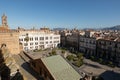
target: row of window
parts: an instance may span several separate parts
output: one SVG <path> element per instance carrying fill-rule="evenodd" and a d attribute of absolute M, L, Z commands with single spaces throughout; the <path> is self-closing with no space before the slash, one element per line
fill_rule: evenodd
<path fill-rule="evenodd" d="M 24 46 L 28 46 L 28 43 L 24 43 Z M 54 43 L 59 43 L 59 41 L 54 41 Z M 35 42 L 35 46 L 36 45 L 38 45 L 38 43 L 39 42 Z M 39 44 L 44 44 L 44 42 L 41 42 Z M 30 43 L 30 45 L 33 45 L 34 43 Z M 48 41 L 45 42 L 47 45 L 48 43 Z M 52 43 L 52 41 L 49 42 L 50 43 Z"/>
<path fill-rule="evenodd" d="M 39 40 L 38 37 L 35 37 L 35 39 L 34 37 L 35 41 L 42 40 L 44 40 L 44 37 L 39 37 Z M 29 39 L 31 41 L 33 41 L 33 36 L 32 38 L 31 36 Z M 24 39 L 19 39 L 19 41 L 25 41 L 25 37 Z M 59 39 L 59 37 L 54 37 L 54 39 Z M 48 40 L 48 37 L 45 37 L 45 40 Z M 50 37 L 50 41 L 52 38 L 53 37 Z"/>
<path fill-rule="evenodd" d="M 44 45 L 39 45 L 40 49 L 43 49 L 44 47 Z M 32 46 L 30 46 L 30 49 L 33 49 L 34 47 Z M 27 48 L 29 47 L 24 47 L 25 50 L 29 49 Z M 35 48 L 36 49 L 38 49 L 38 46 L 35 46 Z"/>
<path fill-rule="evenodd" d="M 118 44 L 113 42 L 111 42 L 105 41 L 107 42 L 103 41 L 99 41 L 98 44 L 101 45 L 105 45 L 103 46 L 110 45 L 111 45 L 115 47 L 116 49 L 118 46 Z"/>
<path fill-rule="evenodd" d="M 80 42 L 84 42 L 92 44 L 95 44 L 97 42 L 95 40 L 91 40 L 85 39 L 80 39 Z"/>

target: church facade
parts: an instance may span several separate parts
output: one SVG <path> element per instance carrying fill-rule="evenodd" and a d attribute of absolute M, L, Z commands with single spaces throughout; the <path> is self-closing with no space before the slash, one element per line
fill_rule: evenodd
<path fill-rule="evenodd" d="M 2 21 L 2 25 L 0 25 L 0 47 L 2 44 L 6 44 L 11 54 L 18 54 L 20 52 L 19 47 L 19 32 L 16 30 L 11 30 L 8 25 L 7 22 L 7 17 L 4 13 L 2 17 L 1 16 Z"/>

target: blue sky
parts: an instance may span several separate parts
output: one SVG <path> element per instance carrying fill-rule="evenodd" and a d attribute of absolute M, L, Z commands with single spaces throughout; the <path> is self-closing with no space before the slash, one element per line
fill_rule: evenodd
<path fill-rule="evenodd" d="M 99 28 L 108 27 L 120 24 L 120 0 L 0 0 L 0 15 L 1 17 L 4 12 L 8 17 L 8 23 L 11 29 L 12 28 L 17 28 L 18 26 L 26 28 L 32 28 L 33 26 L 37 28 L 39 28 L 45 26 L 52 28 L 58 27 L 65 28 L 72 28 L 76 27 L 81 29 L 86 28 Z"/>

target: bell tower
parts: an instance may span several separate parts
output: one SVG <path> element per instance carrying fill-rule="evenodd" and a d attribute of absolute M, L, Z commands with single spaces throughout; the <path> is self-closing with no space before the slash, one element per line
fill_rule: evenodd
<path fill-rule="evenodd" d="M 4 13 L 2 17 L 1 16 L 2 20 L 2 26 L 6 28 L 8 28 L 7 19 L 7 17 Z"/>

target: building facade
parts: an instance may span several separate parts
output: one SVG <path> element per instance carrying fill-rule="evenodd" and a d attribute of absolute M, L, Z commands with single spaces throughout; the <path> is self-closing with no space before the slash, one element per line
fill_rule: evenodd
<path fill-rule="evenodd" d="M 67 36 L 73 34 L 68 30 L 62 30 L 64 31 L 60 31 L 61 39 L 60 37 L 61 42 L 61 46 L 64 47 L 66 47 L 67 40 Z"/>
<path fill-rule="evenodd" d="M 80 36 L 79 45 L 79 51 L 83 53 L 87 56 L 90 56 L 95 55 L 96 51 L 96 38 L 90 38 L 82 36 Z"/>
<path fill-rule="evenodd" d="M 84 53 L 85 56 L 90 56 L 95 55 L 96 51 L 96 37 L 92 35 L 94 35 L 94 32 L 87 31 L 86 30 L 84 35 L 80 35 L 79 40 L 79 51 Z"/>
<path fill-rule="evenodd" d="M 9 29 L 7 22 L 7 16 L 4 14 L 3 13 L 2 20 L 2 25 L 0 25 L 0 47 L 2 44 L 6 44 L 10 52 L 10 53 L 14 54 L 18 54 L 20 52 L 19 47 L 19 32 L 17 30 L 13 30 Z"/>
<path fill-rule="evenodd" d="M 73 51 L 78 50 L 79 49 L 78 45 L 79 47 L 79 31 L 77 30 L 72 30 L 71 33 L 71 35 L 68 35 L 66 38 L 66 46 L 68 47 Z"/>
<path fill-rule="evenodd" d="M 83 35 L 85 33 L 76 29 L 72 29 L 74 30 L 65 30 L 60 32 L 61 36 L 61 45 L 62 47 L 66 47 L 73 51 L 78 51 L 79 49 L 79 35 Z"/>
<path fill-rule="evenodd" d="M 75 32 L 76 34 L 75 29 L 73 34 L 73 31 L 72 30 L 68 30 L 68 31 L 65 32 L 65 31 L 61 33 L 61 42 L 62 46 L 67 47 L 73 47 L 75 50 L 76 48 L 75 52 L 76 50 L 77 52 L 77 48 L 80 52 L 84 53 L 85 56 L 89 58 L 93 56 L 99 58 L 103 58 L 101 59 L 108 61 L 106 62 L 111 61 L 116 64 L 120 66 L 120 31 L 103 30 L 101 31 L 102 30 L 97 31 L 91 30 L 84 30 L 81 34 L 79 30 L 79 36 L 77 36 L 74 34 Z M 69 35 L 64 35 L 67 34 L 68 34 L 69 32 Z"/>
<path fill-rule="evenodd" d="M 57 47 L 60 43 L 60 35 L 59 34 L 55 34 L 55 33 L 49 30 L 44 30 L 43 28 L 40 30 L 19 30 L 20 35 L 19 33 L 19 38 L 20 44 L 21 42 L 23 46 L 23 50 L 29 50 L 42 49 L 53 48 Z M 28 41 L 26 41 L 26 38 L 28 38 Z"/>
<path fill-rule="evenodd" d="M 115 63 L 119 66 L 120 66 L 120 42 L 119 41 L 109 40 L 104 39 L 101 39 L 97 40 L 97 49 L 96 56 L 105 60 L 107 60 L 111 61 Z"/>

